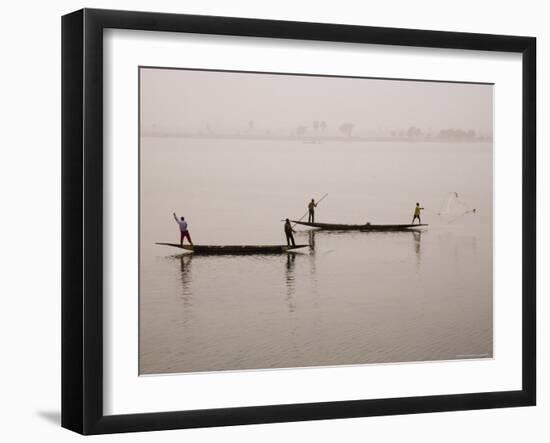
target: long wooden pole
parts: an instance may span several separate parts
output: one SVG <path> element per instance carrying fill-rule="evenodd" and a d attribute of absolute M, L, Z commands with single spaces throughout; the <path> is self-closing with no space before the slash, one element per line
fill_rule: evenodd
<path fill-rule="evenodd" d="M 328 193 L 327 193 L 317 201 L 316 204 L 317 205 L 325 198 L 328 196 Z M 309 208 L 307 212 L 297 221 L 301 221 L 305 216 L 309 214 Z M 294 223 L 292 227 L 296 226 L 296 223 Z"/>

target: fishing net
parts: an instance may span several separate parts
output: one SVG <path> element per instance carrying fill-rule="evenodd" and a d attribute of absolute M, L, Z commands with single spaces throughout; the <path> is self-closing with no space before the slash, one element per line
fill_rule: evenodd
<path fill-rule="evenodd" d="M 476 208 L 472 206 L 462 199 L 457 192 L 450 192 L 445 199 L 436 215 L 446 218 L 451 219 L 455 219 L 463 216 L 469 214 L 476 214 Z"/>

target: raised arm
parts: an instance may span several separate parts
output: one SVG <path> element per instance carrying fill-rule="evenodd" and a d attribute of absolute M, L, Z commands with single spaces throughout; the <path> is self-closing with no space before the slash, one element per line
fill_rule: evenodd
<path fill-rule="evenodd" d="M 178 219 L 175 212 L 174 211 L 173 215 L 176 222 L 178 222 Z"/>

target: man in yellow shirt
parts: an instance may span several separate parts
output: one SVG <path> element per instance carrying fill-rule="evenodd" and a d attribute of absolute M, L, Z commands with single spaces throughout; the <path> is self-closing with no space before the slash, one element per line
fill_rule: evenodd
<path fill-rule="evenodd" d="M 419 206 L 421 205 L 417 202 L 414 210 L 414 214 L 413 219 L 411 224 L 414 224 L 414 222 L 417 218 L 418 220 L 418 224 L 421 224 L 420 211 L 425 209 L 424 208 Z"/>

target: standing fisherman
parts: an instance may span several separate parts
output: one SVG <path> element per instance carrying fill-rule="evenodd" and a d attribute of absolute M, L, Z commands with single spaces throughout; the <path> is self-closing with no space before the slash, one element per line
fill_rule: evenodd
<path fill-rule="evenodd" d="M 288 246 L 296 246 L 295 241 L 293 236 L 294 230 L 292 227 L 288 218 L 287 217 L 285 223 L 284 227 L 287 243 Z"/>
<path fill-rule="evenodd" d="M 179 220 L 175 213 L 173 213 L 174 218 L 177 223 L 178 223 L 180 230 L 180 245 L 184 246 L 183 245 L 183 241 L 186 237 L 188 240 L 192 247 L 193 243 L 190 236 L 188 229 L 188 224 L 182 216 Z"/>
<path fill-rule="evenodd" d="M 411 224 L 414 224 L 414 222 L 417 218 L 418 219 L 418 223 L 421 224 L 420 211 L 425 209 L 422 206 L 421 208 L 418 202 L 417 202 L 414 210 L 414 214 L 413 219 Z"/>
<path fill-rule="evenodd" d="M 315 213 L 315 207 L 317 207 L 317 205 L 314 200 L 313 197 L 311 201 L 308 205 L 308 209 L 309 213 L 308 218 L 308 222 L 313 223 L 314 223 Z"/>

